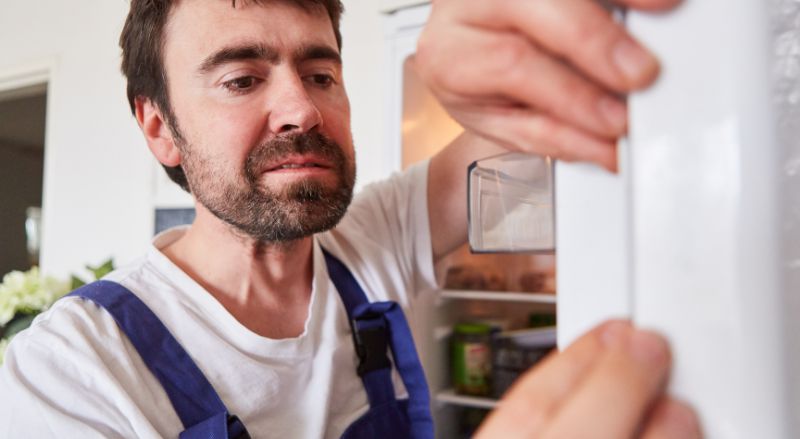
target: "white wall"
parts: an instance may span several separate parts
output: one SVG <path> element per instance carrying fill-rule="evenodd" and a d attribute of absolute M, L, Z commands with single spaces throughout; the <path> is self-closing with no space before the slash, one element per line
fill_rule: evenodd
<path fill-rule="evenodd" d="M 51 66 L 49 87 L 44 182 L 42 264 L 45 271 L 61 275 L 89 263 L 96 263 L 113 254 L 119 261 L 128 260 L 145 249 L 152 227 L 152 216 L 149 155 L 128 111 L 124 91 L 124 83 L 119 71 L 117 40 L 127 6 L 125 1 L 91 0 L 70 3 L 59 0 L 41 0 L 36 2 L 3 2 L 0 11 L 0 80 L 10 72 L 44 64 Z"/>
<path fill-rule="evenodd" d="M 50 65 L 43 210 L 42 269 L 52 274 L 63 275 L 113 256 L 120 265 L 145 252 L 153 229 L 154 175 L 157 170 L 127 106 L 124 80 L 119 71 L 118 37 L 129 4 L 122 0 L 84 0 L 76 3 L 59 0 L 40 0 L 36 2 L 1 2 L 0 10 L 0 87 L 13 73 Z M 343 23 L 345 78 L 351 99 L 354 135 L 359 161 L 359 187 L 387 174 L 380 156 L 383 138 L 384 84 L 383 30 L 379 4 L 370 0 L 347 0 Z"/>
<path fill-rule="evenodd" d="M 358 188 L 370 182 L 385 177 L 395 169 L 387 168 L 387 162 L 382 155 L 388 152 L 384 146 L 385 116 L 387 109 L 386 96 L 388 84 L 387 63 L 385 57 L 384 16 L 381 12 L 381 3 L 373 0 L 344 0 L 345 12 L 341 25 L 343 40 L 343 58 L 345 82 L 351 102 L 353 135 L 356 147 L 358 168 Z"/>

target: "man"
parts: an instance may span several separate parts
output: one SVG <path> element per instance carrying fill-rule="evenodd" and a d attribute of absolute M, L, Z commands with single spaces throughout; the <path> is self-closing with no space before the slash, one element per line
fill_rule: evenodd
<path fill-rule="evenodd" d="M 420 383 L 404 372 L 414 367 L 415 352 L 397 347 L 409 339 L 394 340 L 404 326 L 391 326 L 390 337 L 377 342 L 391 345 L 396 365 L 390 376 L 381 358 L 370 353 L 376 313 L 393 323 L 397 308 L 378 309 L 356 299 L 346 291 L 357 290 L 370 302 L 391 301 L 413 314 L 414 293 L 433 284 L 432 263 L 463 242 L 466 234 L 464 170 L 470 161 L 504 150 L 470 130 L 429 162 L 366 190 L 350 204 L 355 173 L 354 152 L 349 127 L 349 106 L 342 82 L 338 1 L 278 0 L 257 2 L 133 0 L 121 41 L 130 102 L 150 149 L 174 180 L 195 196 L 197 216 L 190 228 L 171 230 L 158 237 L 146 257 L 106 278 L 132 292 L 112 288 L 63 299 L 12 342 L 0 377 L 2 429 L 8 436 L 171 437 L 209 425 L 267 437 L 373 437 L 398 421 L 398 431 L 425 437 L 426 415 L 419 412 Z M 605 431 L 608 438 L 640 431 L 656 436 L 691 421 L 674 419 L 683 406 L 661 398 L 669 361 L 666 347 L 661 339 L 618 322 L 601 327 L 519 384 L 482 432 L 485 436 L 533 433 L 575 438 L 570 432 Z M 616 396 L 617 409 L 602 421 L 575 422 L 595 413 L 604 391 Z M 592 126 L 611 137 L 625 128 L 618 120 L 593 120 Z M 136 307 L 122 311 L 103 299 L 115 294 Z M 221 411 L 206 419 L 193 414 L 208 403 Z M 409 394 L 411 403 L 398 403 L 385 393 Z M 368 381 L 386 370 L 375 391 Z M 634 389 L 621 392 L 610 384 L 632 384 Z M 655 401 L 663 401 L 651 417 L 647 409 Z"/>

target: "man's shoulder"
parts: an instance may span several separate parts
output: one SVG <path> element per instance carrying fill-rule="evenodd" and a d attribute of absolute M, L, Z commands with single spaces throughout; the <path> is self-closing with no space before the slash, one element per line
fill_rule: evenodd
<path fill-rule="evenodd" d="M 79 364 L 85 361 L 105 362 L 110 361 L 117 361 L 116 357 L 125 353 L 124 336 L 112 315 L 96 303 L 74 295 L 69 295 L 58 300 L 47 310 L 36 316 L 30 327 L 15 336 L 9 346 L 6 360 L 17 358 L 21 361 L 43 365 L 48 365 L 56 370 L 71 363 Z M 139 276 L 144 267 L 141 259 L 106 275 L 103 279 L 125 284 L 131 277 Z"/>
<path fill-rule="evenodd" d="M 52 428 L 60 435 L 78 434 L 82 437 L 134 437 L 134 429 L 154 433 L 149 421 L 132 418 L 142 417 L 136 401 L 151 400 L 158 390 L 139 359 L 111 316 L 96 305 L 78 297 L 71 296 L 60 299 L 48 310 L 37 317 L 29 328 L 16 335 L 8 346 L 0 373 L 0 394 L 7 392 L 15 396 L 14 410 L 17 415 L 7 431 L 24 431 L 26 423 L 44 420 L 46 428 Z M 46 437 L 54 432 L 42 433 Z"/>
<path fill-rule="evenodd" d="M 59 300 L 49 309 L 36 317 L 30 327 L 16 336 L 9 347 L 9 353 L 23 353 L 34 355 L 41 354 L 39 347 L 46 347 L 45 353 L 55 361 L 75 355 L 85 356 L 87 353 L 99 350 L 107 350 L 120 344 L 111 342 L 115 339 L 121 339 L 121 335 L 114 319 L 97 305 L 90 303 L 79 297 L 69 296 Z"/>

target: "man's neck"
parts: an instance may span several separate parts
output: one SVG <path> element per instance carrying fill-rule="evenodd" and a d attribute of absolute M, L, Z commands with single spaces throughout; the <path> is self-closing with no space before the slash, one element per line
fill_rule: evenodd
<path fill-rule="evenodd" d="M 215 297 L 240 323 L 257 334 L 272 338 L 296 337 L 302 333 L 308 312 L 313 276 L 313 239 L 309 237 L 288 243 L 267 244 L 242 235 L 198 204 L 196 219 L 184 236 L 162 250 L 164 254 Z"/>

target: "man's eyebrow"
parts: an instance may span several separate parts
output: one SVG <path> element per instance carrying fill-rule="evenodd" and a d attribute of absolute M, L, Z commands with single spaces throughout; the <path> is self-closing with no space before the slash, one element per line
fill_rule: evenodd
<path fill-rule="evenodd" d="M 309 45 L 307 46 L 303 46 L 294 53 L 294 62 L 298 63 L 311 60 L 330 60 L 341 66 L 342 60 L 338 51 L 327 45 Z"/>
<path fill-rule="evenodd" d="M 204 74 L 224 64 L 237 61 L 248 60 L 264 60 L 274 64 L 278 63 L 279 56 L 276 50 L 259 44 L 247 44 L 245 45 L 233 46 L 225 47 L 208 56 L 199 66 L 198 71 L 200 74 Z"/>

